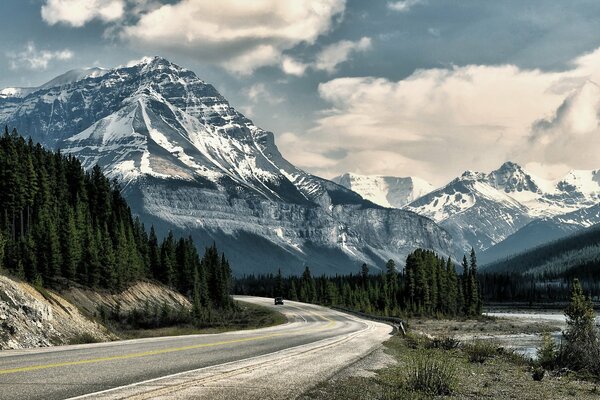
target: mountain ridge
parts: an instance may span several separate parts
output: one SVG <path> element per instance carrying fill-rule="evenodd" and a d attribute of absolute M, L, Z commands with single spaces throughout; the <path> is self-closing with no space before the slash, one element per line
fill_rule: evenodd
<path fill-rule="evenodd" d="M 106 70 L 101 73 L 56 86 L 37 89 L 23 97 L 0 98 L 0 121 L 16 128 L 44 145 L 77 156 L 87 169 L 98 163 L 110 177 L 118 179 L 133 210 L 147 221 L 163 228 L 172 227 L 195 237 L 198 243 L 216 239 L 227 243 L 223 248 L 240 273 L 275 271 L 278 267 L 287 272 L 296 272 L 306 264 L 311 264 L 315 272 L 348 272 L 364 261 L 379 268 L 389 258 L 400 260 L 416 247 L 432 248 L 443 254 L 451 254 L 451 236 L 431 220 L 406 210 L 386 209 L 364 199 L 353 191 L 299 169 L 287 161 L 278 150 L 273 133 L 261 129 L 231 106 L 215 88 L 197 77 L 193 72 L 178 66 L 161 57 L 152 57 L 138 63 Z M 273 261 L 251 255 L 253 243 L 260 243 L 265 254 L 277 254 Z"/>

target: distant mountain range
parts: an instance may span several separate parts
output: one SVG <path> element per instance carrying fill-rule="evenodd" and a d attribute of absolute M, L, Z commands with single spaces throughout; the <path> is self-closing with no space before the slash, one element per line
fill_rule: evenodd
<path fill-rule="evenodd" d="M 511 272 L 529 275 L 541 276 L 549 274 L 563 277 L 574 276 L 582 276 L 597 284 L 600 273 L 598 267 L 600 263 L 600 225 L 584 229 L 562 238 L 528 250 L 512 257 L 494 262 L 482 267 L 483 272 Z"/>
<path fill-rule="evenodd" d="M 579 229 L 600 223 L 600 171 L 571 171 L 563 178 L 556 181 L 549 181 L 535 176 L 514 162 L 507 162 L 489 174 L 469 171 L 444 186 L 418 197 L 414 190 L 406 189 L 397 197 L 396 205 L 432 219 L 452 234 L 457 248 L 455 252 L 459 254 L 473 246 L 482 253 L 482 260 L 489 262 L 569 234 Z M 382 177 L 361 177 L 352 179 L 353 175 L 345 174 L 335 180 L 341 184 L 383 206 L 391 206 L 390 198 L 394 198 L 391 194 L 390 185 L 381 185 Z M 411 181 L 415 178 L 386 178 L 390 181 Z M 402 198 L 419 197 L 402 205 Z"/>
<path fill-rule="evenodd" d="M 447 231 L 428 218 L 410 211 L 379 206 L 344 187 L 296 168 L 279 153 L 272 132 L 264 131 L 232 107 L 214 87 L 198 78 L 194 73 L 157 56 L 132 65 L 110 69 L 94 69 L 70 71 L 37 88 L 8 88 L 0 91 L 0 121 L 50 148 L 58 148 L 81 159 L 87 169 L 98 163 L 109 176 L 119 180 L 132 210 L 163 233 L 170 228 L 192 235 L 199 245 L 209 245 L 214 239 L 226 253 L 237 273 L 269 272 L 281 268 L 283 272 L 299 273 L 307 264 L 317 273 L 355 272 L 362 261 L 378 268 L 391 258 L 400 262 L 416 247 L 430 248 L 447 255 L 452 253 L 452 240 Z M 412 200 L 415 194 L 406 194 L 406 201 Z"/>

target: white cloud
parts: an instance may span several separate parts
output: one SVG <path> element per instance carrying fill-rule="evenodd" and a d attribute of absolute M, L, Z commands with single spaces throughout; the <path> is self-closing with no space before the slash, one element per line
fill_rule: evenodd
<path fill-rule="evenodd" d="M 254 111 L 256 106 L 264 109 L 266 105 L 274 105 L 282 103 L 284 101 L 283 97 L 275 95 L 270 91 L 264 83 L 258 83 L 248 87 L 243 90 L 243 93 L 249 101 L 249 104 L 240 106 L 240 108 L 245 115 L 249 117 L 254 117 Z"/>
<path fill-rule="evenodd" d="M 14 69 L 24 68 L 32 70 L 45 70 L 51 61 L 56 60 L 70 60 L 73 56 L 73 51 L 66 49 L 56 51 L 42 50 L 38 50 L 34 42 L 28 42 L 23 50 L 19 52 L 10 52 L 6 54 L 9 60 L 10 69 Z"/>
<path fill-rule="evenodd" d="M 298 61 L 288 56 L 282 57 L 281 67 L 284 72 L 289 75 L 302 76 L 309 65 Z"/>
<path fill-rule="evenodd" d="M 413 6 L 417 4 L 422 3 L 422 0 L 402 0 L 398 1 L 387 2 L 387 7 L 391 10 L 399 12 L 408 12 Z"/>
<path fill-rule="evenodd" d="M 141 15 L 138 21 L 133 25 L 124 27 L 120 36 L 134 45 L 155 51 L 177 52 L 194 57 L 201 61 L 220 65 L 232 72 L 243 75 L 248 74 L 262 66 L 279 65 L 296 74 L 300 73 L 299 64 L 292 63 L 281 54 L 301 43 L 312 45 L 319 36 L 329 31 L 335 17 L 341 15 L 345 8 L 345 0 L 321 0 L 299 1 L 262 0 L 258 1 L 234 0 L 224 0 L 217 2 L 190 0 L 182 0 L 174 4 L 166 4 Z"/>
<path fill-rule="evenodd" d="M 252 103 L 265 102 L 271 104 L 278 104 L 284 101 L 283 98 L 275 95 L 262 83 L 257 83 L 244 90 L 245 93 L 250 101 L 254 102 Z"/>
<path fill-rule="evenodd" d="M 326 47 L 317 54 L 314 66 L 317 69 L 326 71 L 330 73 L 335 72 L 337 66 L 342 63 L 348 60 L 351 53 L 358 52 L 363 52 L 370 49 L 372 45 L 371 39 L 366 36 L 355 42 L 344 40 L 330 45 Z"/>
<path fill-rule="evenodd" d="M 313 129 L 305 134 L 287 138 L 282 144 L 282 151 L 307 169 L 328 177 L 347 171 L 371 174 L 417 175 L 439 184 L 467 169 L 490 171 L 508 159 L 535 167 L 542 165 L 556 173 L 567 168 L 600 168 L 600 89 L 592 83 L 584 84 L 588 79 L 600 83 L 600 49 L 573 61 L 572 68 L 562 72 L 548 72 L 522 69 L 511 65 L 490 66 L 472 65 L 442 69 L 418 70 L 405 79 L 398 81 L 372 77 L 340 78 L 319 85 L 320 96 L 330 104 L 331 108 L 319 116 Z M 297 154 L 303 154 L 305 161 L 299 160 Z M 343 155 L 334 158 L 330 154 Z"/>
<path fill-rule="evenodd" d="M 125 6 L 125 0 L 47 0 L 41 8 L 42 19 L 47 23 L 51 25 L 61 23 L 75 27 L 81 27 L 93 19 L 98 19 L 106 22 L 118 20 L 123 17 Z"/>

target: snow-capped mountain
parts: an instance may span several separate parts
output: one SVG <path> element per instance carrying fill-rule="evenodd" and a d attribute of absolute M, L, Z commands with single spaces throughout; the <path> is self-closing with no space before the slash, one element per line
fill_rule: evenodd
<path fill-rule="evenodd" d="M 400 177 L 369 175 L 362 175 L 350 173 L 346 173 L 331 180 L 359 194 L 364 198 L 374 203 L 384 207 L 402 208 L 405 205 L 430 192 L 435 188 L 432 185 L 422 179 L 414 177 Z"/>
<path fill-rule="evenodd" d="M 201 80 L 192 72 L 159 57 L 145 59 L 137 64 L 106 70 L 91 70 L 67 74 L 27 93 L 0 98 L 0 121 L 43 144 L 76 155 L 87 168 L 99 163 L 111 177 L 119 179 L 134 212 L 163 231 L 173 227 L 194 237 L 200 245 L 208 245 L 214 239 L 228 255 L 238 272 L 272 271 L 279 267 L 285 272 L 296 272 L 308 264 L 317 272 L 346 272 L 355 270 L 360 261 L 379 267 L 389 257 L 400 261 L 416 247 L 433 248 L 445 254 L 450 254 L 451 242 L 450 235 L 429 219 L 409 211 L 383 208 L 363 199 L 353 191 L 300 170 L 285 160 L 276 147 L 273 134 L 261 129 L 233 108 L 213 86 Z"/>
<path fill-rule="evenodd" d="M 600 217 L 593 210 L 600 200 L 600 173 L 596 171 L 572 171 L 564 178 L 554 182 L 542 179 L 528 172 L 516 163 L 506 162 L 498 169 L 488 174 L 468 171 L 442 188 L 433 191 L 409 204 L 405 208 L 433 219 L 452 233 L 457 243 L 462 243 L 463 248 L 474 246 L 481 250 L 487 249 L 502 241 L 534 220 L 553 220 L 553 224 L 557 223 L 574 224 L 583 227 L 600 222 Z"/>

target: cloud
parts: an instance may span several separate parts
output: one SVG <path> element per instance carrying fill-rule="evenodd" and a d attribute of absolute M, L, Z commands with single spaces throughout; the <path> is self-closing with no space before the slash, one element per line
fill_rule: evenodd
<path fill-rule="evenodd" d="M 24 50 L 17 52 L 11 52 L 7 53 L 10 68 L 14 70 L 21 68 L 24 68 L 32 70 L 44 70 L 48 68 L 49 63 L 55 60 L 70 60 L 73 56 L 73 51 L 66 49 L 56 51 L 42 50 L 37 50 L 35 43 L 30 41 L 25 46 Z"/>
<path fill-rule="evenodd" d="M 43 20 L 50 25 L 54 25 L 60 23 L 76 27 L 81 27 L 91 20 L 98 19 L 105 22 L 114 21 L 123 17 L 125 8 L 125 0 L 47 0 L 41 7 L 41 15 Z"/>
<path fill-rule="evenodd" d="M 250 101 L 254 102 L 252 103 L 265 102 L 271 104 L 278 104 L 284 101 L 283 98 L 275 95 L 262 83 L 257 83 L 244 90 L 245 93 Z"/>
<path fill-rule="evenodd" d="M 242 91 L 251 104 L 242 105 L 240 108 L 247 116 L 254 117 L 254 110 L 256 105 L 264 108 L 265 104 L 272 105 L 276 105 L 283 102 L 284 98 L 274 94 L 268 89 L 264 83 L 259 83 L 249 86 Z"/>
<path fill-rule="evenodd" d="M 408 12 L 413 6 L 423 2 L 422 0 L 402 0 L 398 1 L 388 2 L 387 5 L 388 9 L 399 12 Z"/>
<path fill-rule="evenodd" d="M 331 107 L 318 116 L 314 128 L 303 134 L 295 134 L 293 142 L 289 136 L 282 144 L 282 152 L 312 172 L 328 177 L 347 171 L 369 174 L 418 175 L 439 185 L 467 169 L 490 171 L 508 159 L 527 165 L 544 165 L 554 172 L 570 168 L 600 168 L 600 88 L 592 82 L 600 82 L 600 49 L 571 61 L 571 68 L 561 72 L 549 72 L 533 69 L 522 69 L 512 65 L 470 65 L 416 71 L 407 78 L 397 81 L 374 77 L 337 78 L 321 84 L 318 92 Z M 334 159 L 326 155 L 335 150 L 346 156 Z M 297 154 L 302 154 L 306 161 L 299 160 Z"/>
<path fill-rule="evenodd" d="M 288 56 L 282 57 L 281 67 L 284 73 L 289 75 L 302 76 L 309 65 L 296 60 Z"/>
<path fill-rule="evenodd" d="M 217 64 L 236 74 L 246 75 L 263 66 L 281 66 L 290 73 L 300 74 L 301 64 L 283 56 L 283 52 L 303 43 L 310 45 L 314 44 L 317 38 L 330 30 L 336 16 L 341 15 L 345 8 L 345 0 L 319 0 L 287 2 L 278 0 L 247 1 L 243 0 L 225 0 L 218 2 L 182 0 L 174 4 L 166 4 L 142 14 L 134 24 L 124 27 L 120 34 L 121 38 L 132 44 L 149 50 L 181 53 L 207 63 Z"/>
<path fill-rule="evenodd" d="M 338 65 L 348 60 L 351 53 L 359 52 L 363 52 L 370 49 L 372 45 L 371 39 L 366 36 L 355 42 L 346 40 L 345 40 L 332 44 L 324 48 L 317 54 L 314 66 L 317 69 L 326 71 L 330 73 L 335 72 Z"/>

